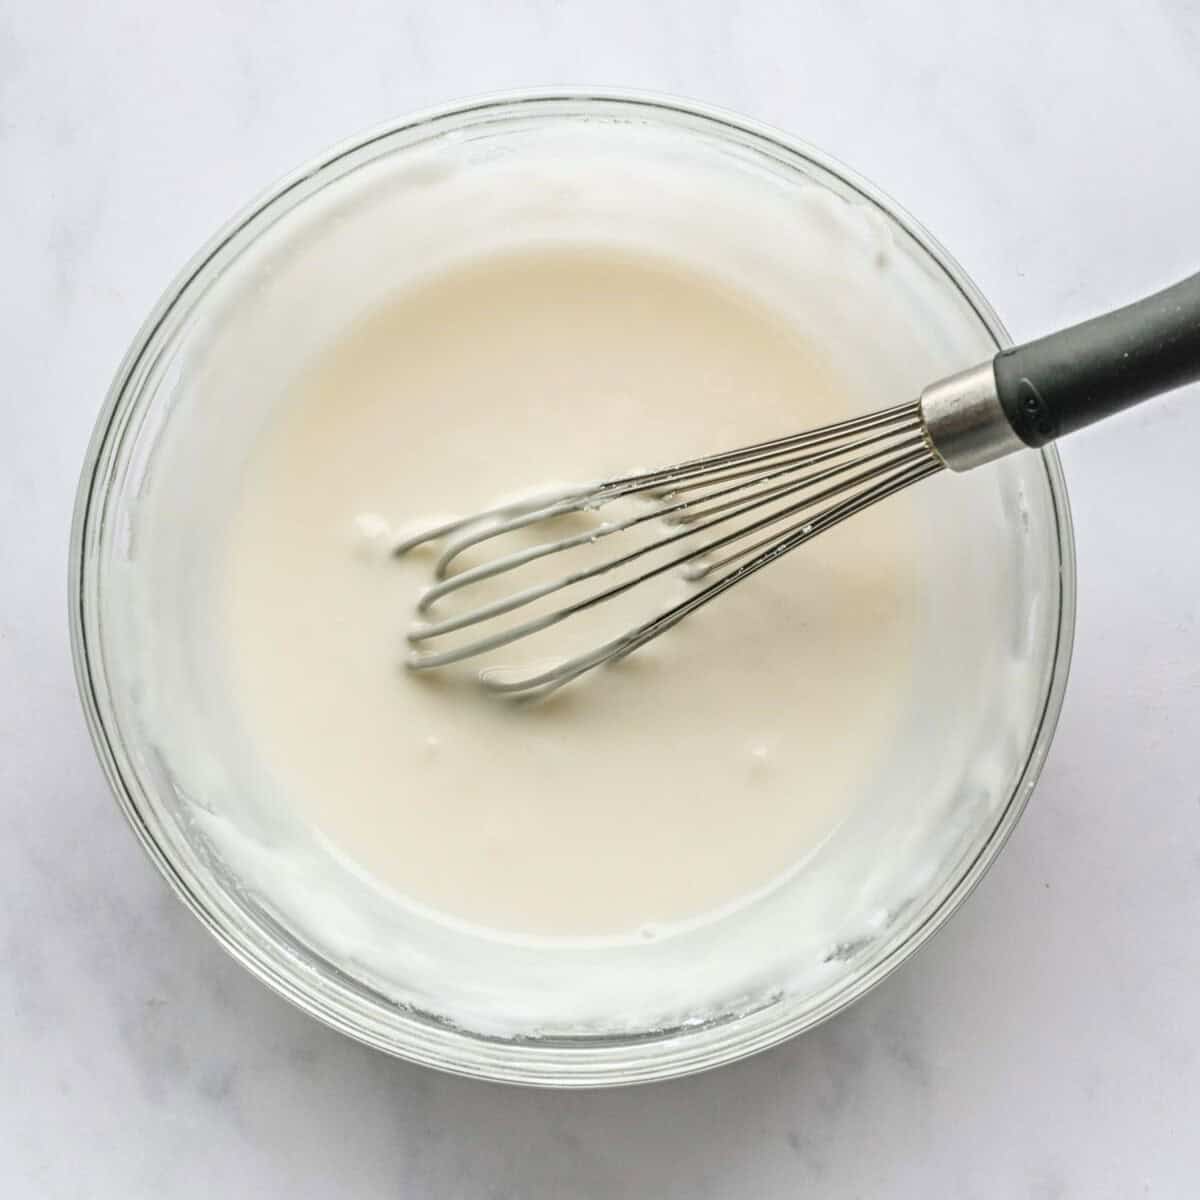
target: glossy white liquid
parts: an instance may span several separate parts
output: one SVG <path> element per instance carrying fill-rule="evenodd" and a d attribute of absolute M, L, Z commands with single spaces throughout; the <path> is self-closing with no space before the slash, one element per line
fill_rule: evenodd
<path fill-rule="evenodd" d="M 770 165 L 682 131 L 616 121 L 520 123 L 435 138 L 348 167 L 242 246 L 154 371 L 166 418 L 130 427 L 129 504 L 108 522 L 115 558 L 105 573 L 104 652 L 140 778 L 162 804 L 153 819 L 215 905 L 298 946 L 308 982 L 327 977 L 371 1028 L 399 1020 L 424 1042 L 438 1023 L 500 1037 L 639 1035 L 744 1016 L 766 1029 L 785 1011 L 817 1014 L 918 930 L 981 851 L 1014 796 L 1042 716 L 1061 600 L 1055 505 L 1039 457 L 1018 455 L 984 471 L 930 479 L 777 563 L 628 660 L 525 710 L 490 701 L 468 675 L 416 678 L 402 667 L 416 593 L 428 580 L 429 556 L 389 562 L 385 535 L 412 521 L 478 509 L 522 490 L 661 464 L 893 405 L 996 348 L 969 301 L 909 238 L 851 190 L 780 178 Z"/>
<path fill-rule="evenodd" d="M 300 372 L 252 452 L 228 539 L 224 596 L 234 698 L 259 756 L 304 819 L 377 880 L 421 905 L 478 926 L 526 934 L 655 936 L 666 928 L 739 904 L 805 860 L 860 802 L 895 739 L 911 688 L 918 555 L 904 500 L 872 511 L 773 565 L 619 666 L 594 673 L 539 705 L 516 707 L 485 697 L 467 676 L 419 677 L 403 669 L 404 635 L 430 560 L 387 557 L 388 532 L 428 514 L 470 513 L 526 486 L 599 478 L 785 434 L 861 411 L 861 401 L 821 346 L 788 317 L 721 277 L 676 259 L 581 239 L 504 249 L 435 271 L 366 314 Z M 596 641 L 607 614 L 572 621 L 569 638 Z"/>

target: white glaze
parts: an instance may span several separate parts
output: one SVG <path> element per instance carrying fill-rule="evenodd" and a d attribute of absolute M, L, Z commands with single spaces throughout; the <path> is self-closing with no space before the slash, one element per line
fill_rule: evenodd
<path fill-rule="evenodd" d="M 1032 456 L 976 478 L 939 479 L 816 542 L 623 664 L 534 711 L 504 710 L 468 689 L 405 677 L 400 663 L 420 565 L 385 562 L 385 541 L 410 519 L 480 507 L 546 477 L 548 466 L 584 478 L 672 460 L 888 405 L 989 350 L 977 318 L 871 208 L 825 191 L 781 192 L 763 170 L 656 131 L 599 126 L 529 134 L 517 155 L 451 142 L 407 161 L 363 168 L 262 235 L 208 297 L 207 313 L 163 372 L 176 401 L 131 539 L 127 591 L 109 626 L 130 644 L 128 702 L 180 800 L 182 852 L 218 861 L 246 898 L 355 978 L 393 999 L 488 1034 L 649 1030 L 757 1007 L 787 991 L 818 1000 L 931 906 L 979 843 L 1021 769 L 1051 625 L 1039 590 L 1053 547 L 1026 514 L 1045 511 L 1044 481 Z M 570 339 L 547 335 L 571 298 L 586 316 Z"/>
<path fill-rule="evenodd" d="M 230 622 L 237 693 L 256 741 L 302 811 L 349 855 L 397 892 L 464 920 L 521 934 L 616 936 L 696 918 L 759 890 L 811 852 L 855 804 L 908 692 L 914 621 L 914 536 L 899 507 L 869 514 L 852 530 L 818 540 L 619 666 L 598 673 L 542 704 L 514 708 L 479 695 L 468 669 L 430 679 L 397 669 L 414 599 L 428 578 L 430 552 L 362 562 L 346 545 L 353 527 L 377 545 L 381 512 L 396 523 L 416 512 L 487 508 L 497 495 L 549 473 L 580 480 L 614 474 L 637 458 L 662 463 L 820 423 L 849 405 L 845 386 L 813 345 L 772 311 L 692 269 L 600 244 L 514 252 L 462 267 L 405 293 L 353 330 L 307 371 L 252 459 L 230 549 Z M 498 664 L 531 663 L 599 644 L 686 586 L 668 576 L 492 657 Z M 564 568 L 538 562 L 522 578 L 548 577 Z"/>

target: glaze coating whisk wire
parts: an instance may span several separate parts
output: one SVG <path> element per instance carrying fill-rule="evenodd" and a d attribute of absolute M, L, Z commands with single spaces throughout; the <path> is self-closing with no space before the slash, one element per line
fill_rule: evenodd
<path fill-rule="evenodd" d="M 601 645 L 537 671 L 483 673 L 488 690 L 515 697 L 548 693 L 593 668 L 632 652 L 749 575 L 861 510 L 943 469 L 925 434 L 917 402 L 826 427 L 730 451 L 502 507 L 428 530 L 395 546 L 397 556 L 429 541 L 445 540 L 434 568 L 435 583 L 421 596 L 417 612 L 426 619 L 409 631 L 410 666 L 418 671 L 444 667 L 523 640 L 668 573 L 682 573 L 696 588 L 689 595 Z M 650 527 L 655 533 L 630 549 L 439 620 L 433 613 L 440 600 L 534 562 L 585 545 L 594 545 Z M 581 532 L 539 541 L 458 571 L 451 570 L 461 555 L 504 536 L 574 514 L 594 514 L 618 500 L 643 500 L 635 514 L 601 522 Z M 503 629 L 493 627 L 497 619 L 559 593 L 567 595 L 591 582 L 599 588 Z M 444 638 L 468 630 L 468 639 L 443 650 Z M 610 582 L 610 577 L 627 568 L 632 574 Z"/>

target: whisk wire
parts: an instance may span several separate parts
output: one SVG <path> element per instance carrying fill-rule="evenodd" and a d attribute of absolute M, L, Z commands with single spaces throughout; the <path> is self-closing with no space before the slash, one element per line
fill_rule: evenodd
<path fill-rule="evenodd" d="M 428 540 L 446 539 L 434 569 L 437 581 L 420 597 L 418 612 L 426 615 L 447 595 L 508 573 L 541 559 L 626 533 L 653 521 L 666 524 L 670 532 L 605 560 L 526 587 L 458 614 L 423 623 L 409 631 L 410 667 L 426 671 L 483 655 L 534 635 L 590 609 L 613 600 L 652 579 L 680 569 L 693 584 L 710 579 L 690 595 L 615 638 L 545 669 L 523 674 L 493 669 L 483 672 L 484 686 L 501 694 L 534 696 L 555 688 L 602 663 L 625 656 L 777 558 L 869 506 L 943 469 L 925 435 L 918 404 L 912 403 L 807 432 L 689 461 L 656 471 L 629 474 L 598 485 L 568 489 L 553 496 L 521 500 L 402 541 L 394 550 L 399 555 Z M 596 511 L 617 500 L 647 501 L 645 510 L 555 539 L 522 547 L 452 574 L 448 570 L 458 556 L 491 540 L 577 513 Z M 576 600 L 443 650 L 429 647 L 435 639 L 483 624 L 663 552 L 666 559 Z M 749 518 L 731 529 L 725 527 L 741 518 Z"/>

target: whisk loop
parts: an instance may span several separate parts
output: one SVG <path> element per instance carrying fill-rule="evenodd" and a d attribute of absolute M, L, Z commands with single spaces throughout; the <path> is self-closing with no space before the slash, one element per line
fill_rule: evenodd
<path fill-rule="evenodd" d="M 482 684 L 494 693 L 517 697 L 540 696 L 601 665 L 633 652 L 753 573 L 849 517 L 943 468 L 924 432 L 919 403 L 913 402 L 827 427 L 641 473 L 519 501 L 425 531 L 398 544 L 393 552 L 400 556 L 427 542 L 444 542 L 433 569 L 435 582 L 423 593 L 416 608 L 423 620 L 409 631 L 411 669 L 432 670 L 489 653 L 539 633 L 672 572 L 695 588 L 687 596 L 594 648 L 541 668 L 495 668 L 481 673 Z M 626 551 L 438 619 L 435 609 L 446 598 L 551 556 L 639 530 L 651 535 Z M 497 539 L 583 513 L 596 513 L 617 501 L 639 502 L 634 512 L 599 521 L 587 529 L 504 552 L 485 562 L 452 570 L 460 557 Z M 497 619 L 563 592 L 566 602 L 499 629 Z M 451 647 L 441 640 L 467 629 L 474 635 Z M 633 573 L 614 582 L 611 577 L 627 568 Z"/>

